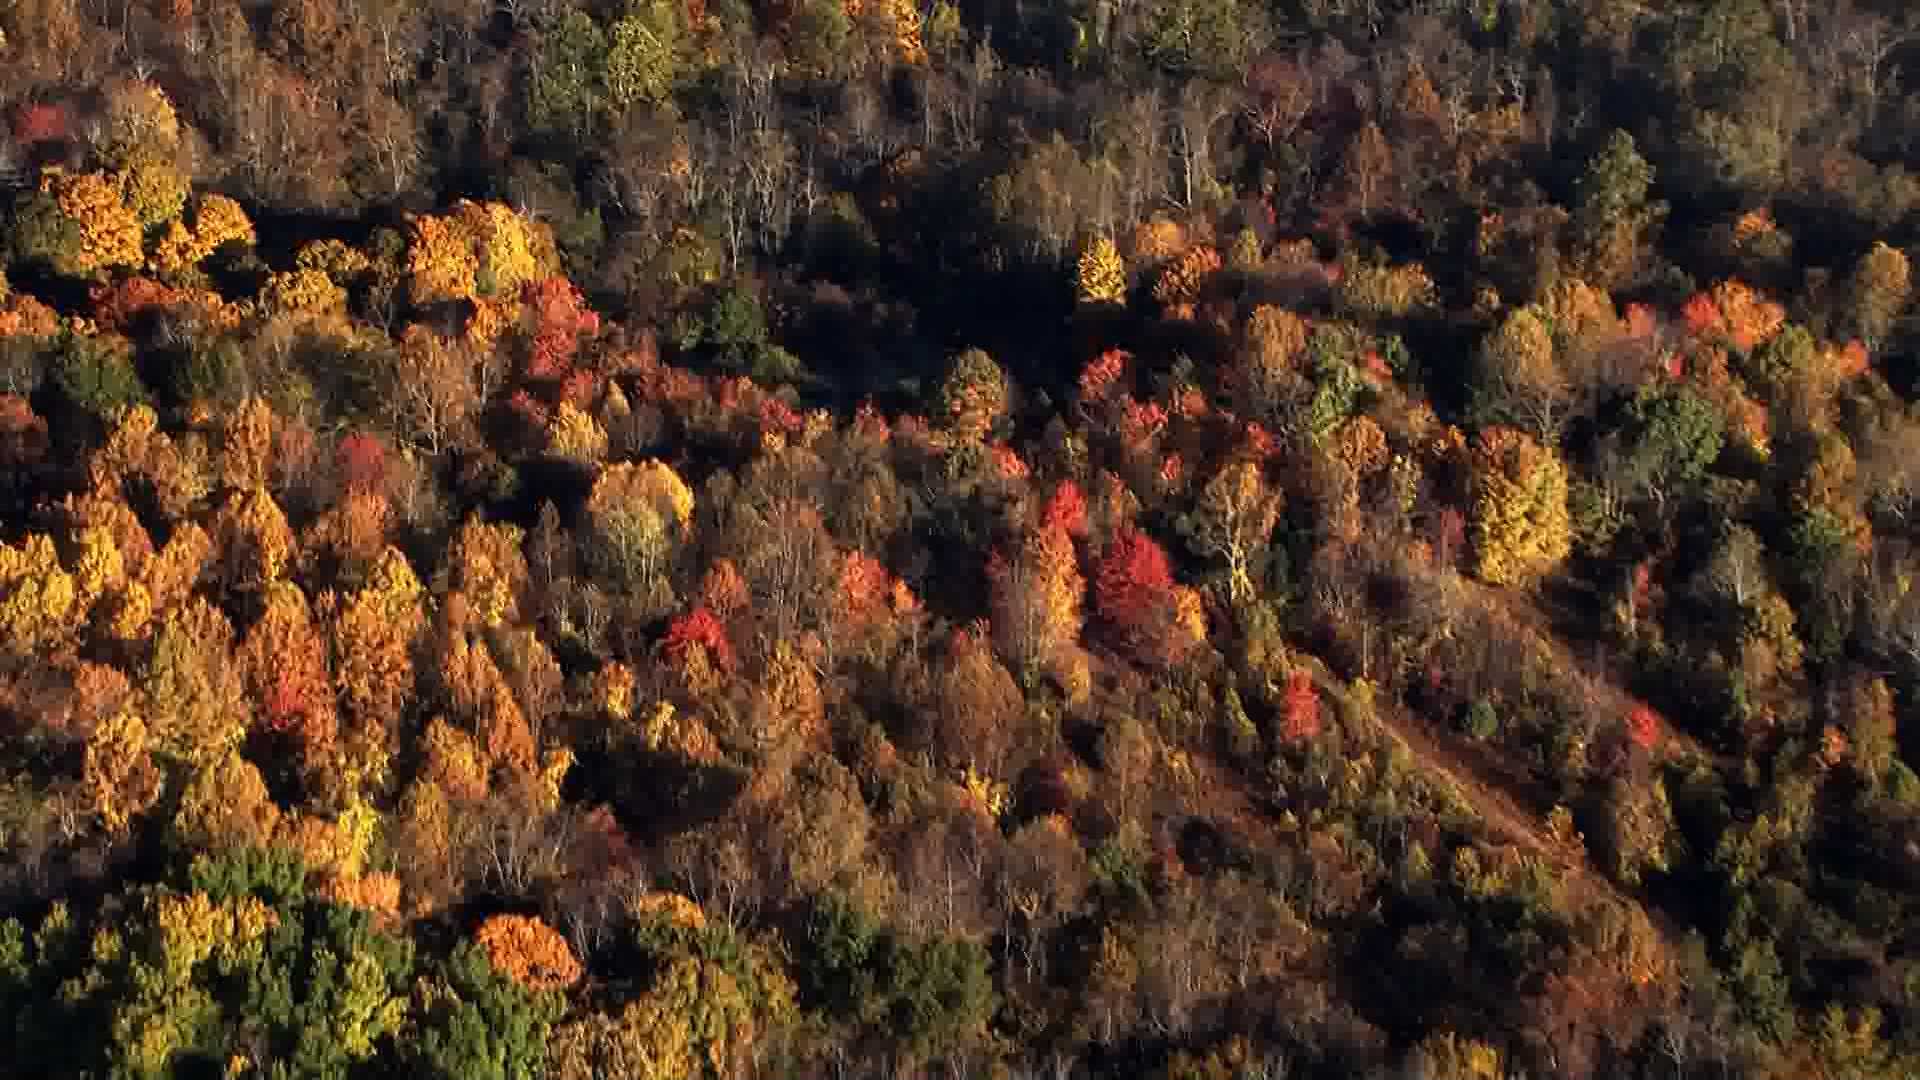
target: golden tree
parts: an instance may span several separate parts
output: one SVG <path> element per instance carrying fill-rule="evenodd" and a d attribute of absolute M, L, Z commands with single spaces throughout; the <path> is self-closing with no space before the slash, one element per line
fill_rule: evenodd
<path fill-rule="evenodd" d="M 1534 436 L 1548 443 L 1556 442 L 1574 402 L 1575 388 L 1557 361 L 1553 333 L 1543 311 L 1531 305 L 1511 312 L 1482 344 L 1474 390 L 1475 409 L 1486 419 L 1525 425 Z"/>
<path fill-rule="evenodd" d="M 235 751 L 230 751 L 209 767 L 198 770 L 183 791 L 173 824 L 176 838 L 191 849 L 264 848 L 272 842 L 280 820 L 280 812 L 269 794 L 259 769 Z"/>
<path fill-rule="evenodd" d="M 146 723 L 134 712 L 122 709 L 97 724 L 87 738 L 83 756 L 81 788 L 89 807 L 111 834 L 123 833 L 134 816 L 146 810 L 158 800 L 162 787 L 162 775 L 152 759 L 150 735 Z"/>
<path fill-rule="evenodd" d="M 346 719 L 336 758 L 327 769 L 347 793 L 385 776 L 402 710 L 414 693 L 413 646 L 425 625 L 422 586 L 401 552 L 388 546 L 371 567 L 366 585 L 344 601 L 333 599 L 327 606 L 333 608 L 331 633 L 337 683 Z"/>
<path fill-rule="evenodd" d="M 1257 463 L 1243 461 L 1227 465 L 1204 485 L 1194 512 L 1187 520 L 1184 527 L 1191 543 L 1201 555 L 1223 559 L 1227 563 L 1229 599 L 1237 605 L 1253 598 L 1256 589 L 1251 570 L 1257 556 L 1264 550 L 1280 515 L 1283 500 L 1278 490 L 1267 484 Z"/>
<path fill-rule="evenodd" d="M 410 223 L 407 264 L 411 300 L 417 304 L 469 299 L 475 296 L 479 258 L 470 235 L 462 222 L 450 217 L 421 215 Z"/>
<path fill-rule="evenodd" d="M 208 767 L 238 745 L 249 727 L 252 711 L 233 653 L 233 628 L 223 613 L 198 597 L 169 612 L 161 621 L 142 683 L 156 750 L 192 768 Z"/>
<path fill-rule="evenodd" d="M 995 639 L 1004 656 L 1024 675 L 1030 676 L 1066 646 L 1075 643 L 1081 630 L 1085 582 L 1079 570 L 1073 543 L 1064 526 L 1042 527 L 1024 538 L 1014 559 L 994 558 L 988 566 Z"/>
<path fill-rule="evenodd" d="M 41 178 L 42 191 L 52 194 L 60 213 L 73 224 L 79 241 L 75 250 L 67 254 L 62 269 L 84 276 L 116 267 L 138 267 L 143 263 L 142 222 L 123 199 L 121 185 L 110 175 L 100 172 L 73 174 L 51 170 Z"/>
<path fill-rule="evenodd" d="M 1852 321 L 1869 345 L 1876 346 L 1885 339 L 1912 296 L 1911 270 L 1907 254 L 1880 241 L 1876 241 L 1870 250 L 1857 263 L 1851 278 L 1849 304 Z"/>
<path fill-rule="evenodd" d="M 1553 569 L 1571 551 L 1571 523 L 1568 508 L 1568 470 L 1558 454 L 1512 428 L 1492 428 L 1481 433 L 1471 452 L 1471 529 L 1477 575 L 1492 584 L 1526 583 Z"/>
<path fill-rule="evenodd" d="M 256 591 L 279 579 L 288 569 L 295 550 L 294 536 L 286 517 L 263 484 L 234 493 L 222 507 L 215 519 L 213 532 L 222 554 L 222 576 L 227 587 L 238 590 Z"/>
<path fill-rule="evenodd" d="M 1124 305 L 1126 296 L 1126 266 L 1113 240 L 1104 234 L 1093 239 L 1079 257 L 1077 268 L 1077 290 L 1080 303 Z"/>

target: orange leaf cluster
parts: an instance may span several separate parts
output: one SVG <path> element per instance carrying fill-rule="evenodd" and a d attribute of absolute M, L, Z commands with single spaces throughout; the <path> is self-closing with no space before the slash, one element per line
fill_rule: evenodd
<path fill-rule="evenodd" d="M 475 934 L 475 940 L 486 952 L 495 969 L 525 986 L 538 991 L 566 989 L 582 978 L 583 969 L 562 937 L 538 918 L 518 915 L 496 915 L 482 923 Z"/>

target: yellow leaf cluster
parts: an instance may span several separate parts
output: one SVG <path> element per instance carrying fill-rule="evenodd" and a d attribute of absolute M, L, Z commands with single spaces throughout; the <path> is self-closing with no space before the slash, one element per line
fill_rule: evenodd
<path fill-rule="evenodd" d="M 310 242 L 300 247 L 295 256 L 295 270 L 314 270 L 325 274 L 336 284 L 345 285 L 372 269 L 372 260 L 359 249 L 337 239 L 328 239 Z"/>
<path fill-rule="evenodd" d="M 149 731 L 144 721 L 130 710 L 122 709 L 97 724 L 86 740 L 83 757 L 81 787 L 89 807 L 111 834 L 123 833 L 133 817 L 155 804 L 161 792 L 161 775 L 149 752 Z"/>
<path fill-rule="evenodd" d="M 268 846 L 278 829 L 280 814 L 257 767 L 236 752 L 230 751 L 210 767 L 197 772 L 182 794 L 173 824 L 177 835 L 194 849 L 218 849 Z"/>
<path fill-rule="evenodd" d="M 6 595 L 0 602 L 0 635 L 4 635 L 6 650 L 22 657 L 40 653 L 56 642 L 65 641 L 77 630 L 84 615 L 79 587 L 73 576 L 62 567 L 52 539 L 44 534 L 31 534 L 18 546 L 0 544 L 0 588 Z"/>
<path fill-rule="evenodd" d="M 474 297 L 479 260 L 470 237 L 460 223 L 452 218 L 424 215 L 414 219 L 411 225 L 407 256 L 411 299 L 417 304 L 467 299 Z"/>
<path fill-rule="evenodd" d="M 1126 267 L 1111 237 L 1096 236 L 1079 257 L 1077 272 L 1077 283 L 1080 302 L 1086 304 L 1124 304 L 1126 291 Z"/>
<path fill-rule="evenodd" d="M 528 581 L 528 567 L 522 548 L 525 533 L 517 527 L 506 523 L 484 523 L 477 516 L 469 518 L 456 535 L 448 553 L 445 587 L 449 593 L 458 592 L 464 597 L 468 612 L 479 625 L 489 628 L 516 621 L 519 615 L 518 598 Z"/>
<path fill-rule="evenodd" d="M 297 269 L 293 271 L 271 273 L 261 289 L 259 298 L 264 311 L 277 316 L 318 316 L 341 313 L 345 310 L 347 299 L 345 290 L 336 285 L 326 273 L 317 269 Z"/>
<path fill-rule="evenodd" d="M 162 157 L 136 159 L 118 174 L 124 202 L 143 227 L 150 227 L 177 220 L 185 208 L 189 193 L 188 179 L 174 163 Z"/>
<path fill-rule="evenodd" d="M 50 190 L 61 213 L 75 224 L 79 238 L 79 247 L 70 260 L 72 269 L 84 275 L 114 267 L 138 267 L 144 260 L 141 221 L 123 200 L 121 185 L 114 177 L 102 172 L 76 174 L 52 173 L 42 178 L 43 189 Z"/>
<path fill-rule="evenodd" d="M 197 250 L 202 252 L 201 258 L 211 254 L 227 244 L 236 242 L 249 248 L 257 243 L 256 229 L 243 209 L 233 198 L 217 194 L 201 196 L 194 215 L 194 233 Z"/>
<path fill-rule="evenodd" d="M 1438 299 L 1436 286 L 1422 266 L 1416 263 L 1393 265 L 1363 263 L 1349 266 L 1341 280 L 1337 302 L 1343 311 L 1365 318 L 1384 319 L 1404 318 L 1416 310 L 1432 306 Z"/>
<path fill-rule="evenodd" d="M 570 402 L 562 402 L 548 428 L 548 452 L 554 456 L 592 466 L 603 460 L 608 452 L 609 438 L 607 433 L 593 417 Z"/>
<path fill-rule="evenodd" d="M 264 486 L 257 485 L 231 497 L 217 514 L 213 531 L 224 554 L 225 576 L 230 587 L 256 591 L 281 578 L 286 572 L 295 549 L 294 536 L 285 515 Z"/>
<path fill-rule="evenodd" d="M 1510 427 L 1484 431 L 1473 450 L 1471 526 L 1477 575 L 1492 584 L 1526 583 L 1551 570 L 1571 552 L 1571 523 L 1567 504 L 1568 471 L 1558 454 Z"/>
<path fill-rule="evenodd" d="M 541 227 L 503 203 L 489 202 L 477 208 L 479 213 L 462 206 L 463 216 L 473 221 L 481 249 L 477 277 L 484 295 L 514 295 L 522 285 L 547 275 L 553 268 L 542 256 L 543 241 L 539 233 Z"/>
<path fill-rule="evenodd" d="M 1083 623 L 1082 608 L 1086 587 L 1071 538 L 1062 528 L 1044 528 L 1029 536 L 1011 563 L 993 576 L 991 595 L 994 635 L 1007 660 L 1023 671 L 1032 671 L 1077 640 Z"/>
<path fill-rule="evenodd" d="M 392 753 L 393 729 L 414 689 L 413 645 L 425 624 L 421 586 L 402 553 L 389 545 L 370 568 L 367 584 L 340 605 L 331 625 L 336 679 L 349 724 L 334 766 L 342 783 L 350 791 L 384 776 Z"/>
<path fill-rule="evenodd" d="M 193 767 L 208 767 L 240 743 L 250 722 L 251 710 L 232 651 L 233 630 L 225 615 L 202 598 L 196 597 L 163 617 L 143 681 L 156 748 L 173 758 Z"/>
<path fill-rule="evenodd" d="M 1423 1075 L 1433 1080 L 1503 1080 L 1506 1074 L 1502 1055 L 1498 1049 L 1482 1042 L 1458 1036 L 1449 1030 L 1430 1035 L 1415 1048 L 1414 1055 L 1423 1070 Z"/>
<path fill-rule="evenodd" d="M 605 469 L 594 485 L 587 505 L 590 514 L 611 510 L 620 502 L 632 500 L 645 503 L 683 528 L 690 524 L 694 503 L 693 492 L 670 466 L 654 458 L 636 464 L 624 462 Z"/>
<path fill-rule="evenodd" d="M 160 960 L 167 984 L 181 987 L 191 981 L 191 969 L 215 955 L 218 950 L 239 948 L 259 939 L 277 924 L 275 913 L 256 897 L 243 896 L 217 904 L 203 892 L 184 894 L 163 894 L 153 898 L 151 912 L 159 940 L 156 959 Z"/>
<path fill-rule="evenodd" d="M 478 203 L 462 200 L 443 216 L 420 215 L 412 223 L 407 255 L 413 300 L 422 303 L 497 297 L 512 298 L 521 286 L 558 272 L 558 250 L 550 229 L 499 202 Z"/>
<path fill-rule="evenodd" d="M 632 714 L 636 681 L 633 669 L 628 665 L 615 661 L 608 661 L 595 673 L 593 698 L 607 715 L 617 721 L 626 721 Z"/>
<path fill-rule="evenodd" d="M 696 930 L 704 928 L 707 924 L 705 912 L 698 904 L 682 894 L 668 891 L 655 891 L 645 893 L 633 899 L 626 905 L 629 916 L 636 922 L 659 920 L 674 926 Z"/>
<path fill-rule="evenodd" d="M 112 531 L 104 526 L 94 525 L 82 528 L 74 539 L 75 555 L 73 561 L 73 572 L 81 608 L 87 610 L 100 599 L 123 588 L 127 579 L 127 569 Z"/>
<path fill-rule="evenodd" d="M 221 438 L 221 480 L 226 487 L 243 490 L 258 487 L 266 483 L 273 449 L 274 415 L 271 406 L 258 396 L 250 396 L 226 417 Z"/>
<path fill-rule="evenodd" d="M 138 80 L 118 83 L 109 88 L 105 102 L 106 156 L 117 164 L 123 165 L 140 158 L 171 154 L 179 146 L 180 126 L 177 111 L 166 93 L 151 82 Z"/>

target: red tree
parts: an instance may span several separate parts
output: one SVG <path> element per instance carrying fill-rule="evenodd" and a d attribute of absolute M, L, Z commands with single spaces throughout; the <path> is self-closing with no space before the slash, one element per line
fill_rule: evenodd
<path fill-rule="evenodd" d="M 1049 498 L 1042 512 L 1041 529 L 1058 529 L 1071 536 L 1085 536 L 1087 528 L 1087 506 L 1084 494 L 1075 482 L 1068 480 L 1060 483 Z"/>
<path fill-rule="evenodd" d="M 1126 646 L 1137 651 L 1149 651 L 1171 626 L 1174 584 L 1167 554 L 1159 544 L 1140 530 L 1130 527 L 1120 529 L 1102 557 L 1095 578 L 1096 611 Z"/>
<path fill-rule="evenodd" d="M 342 438 L 336 450 L 336 462 L 342 485 L 347 492 L 359 494 L 377 493 L 384 487 L 387 467 L 385 446 L 374 436 L 362 433 L 353 433 Z"/>
<path fill-rule="evenodd" d="M 1294 668 L 1289 674 L 1282 703 L 1281 736 L 1289 743 L 1296 743 L 1312 739 L 1322 730 L 1322 714 L 1319 698 L 1309 671 L 1304 668 Z"/>
<path fill-rule="evenodd" d="M 670 625 L 662 647 L 668 658 L 677 666 L 683 666 L 687 661 L 691 651 L 696 646 L 704 649 L 708 660 L 715 668 L 723 672 L 731 671 L 734 664 L 734 654 L 724 628 L 716 615 L 705 606 L 699 606 L 677 619 Z"/>
<path fill-rule="evenodd" d="M 600 327 L 599 316 L 588 307 L 582 294 L 565 278 L 552 277 L 523 286 L 522 297 L 528 312 L 529 350 L 526 373 L 529 380 L 557 381 L 566 377 L 583 337 L 597 334 Z"/>
<path fill-rule="evenodd" d="M 1636 746 L 1643 749 L 1649 749 L 1656 745 L 1660 738 L 1661 720 L 1657 713 L 1646 704 L 1637 704 L 1630 712 L 1626 721 L 1626 729 L 1629 740 Z"/>

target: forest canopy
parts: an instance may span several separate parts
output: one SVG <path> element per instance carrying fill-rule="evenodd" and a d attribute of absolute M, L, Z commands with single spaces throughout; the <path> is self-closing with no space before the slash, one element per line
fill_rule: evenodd
<path fill-rule="evenodd" d="M 674 1080 L 793 1076 L 1802 1080 L 1920 1075 L 1920 725 L 1920 337 L 1912 269 L 1920 223 L 1920 16 L 1901 0 L 1144 0 L 1140 2 L 377 0 L 13 0 L 0 11 L 0 1052 L 19 1075 L 157 1080 Z"/>

